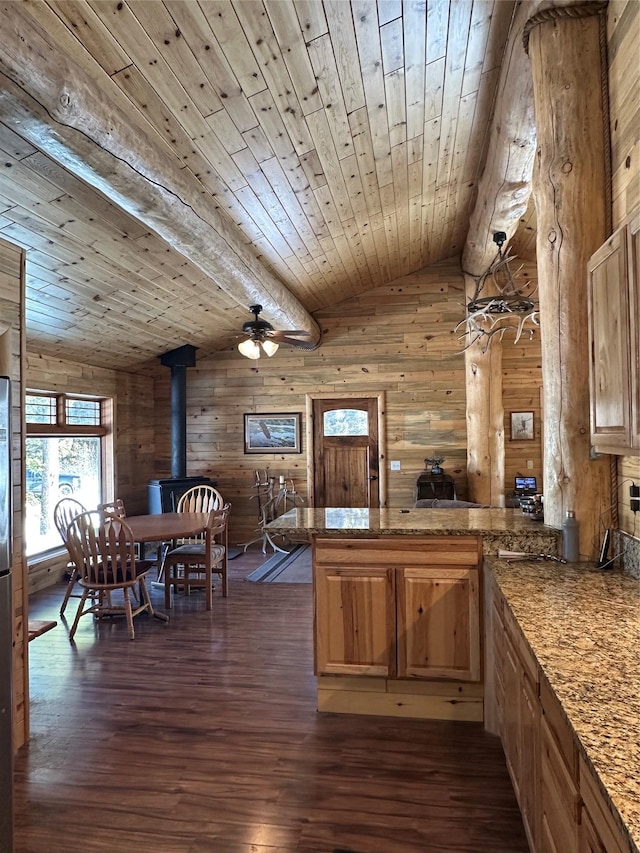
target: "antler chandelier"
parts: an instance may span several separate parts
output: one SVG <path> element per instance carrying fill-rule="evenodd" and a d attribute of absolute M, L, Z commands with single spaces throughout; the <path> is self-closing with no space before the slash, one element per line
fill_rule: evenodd
<path fill-rule="evenodd" d="M 539 327 L 539 309 L 534 297 L 538 287 L 530 281 L 518 282 L 517 278 L 523 266 L 512 272 L 509 263 L 516 259 L 507 252 L 503 254 L 502 247 L 506 240 L 506 232 L 495 232 L 492 239 L 498 247 L 498 253 L 488 269 L 481 276 L 472 276 L 476 282 L 474 295 L 466 306 L 467 316 L 456 326 L 456 330 L 464 329 L 460 339 L 468 338 L 464 351 L 476 343 L 483 342 L 483 352 L 486 352 L 495 336 L 502 340 L 507 333 L 514 335 L 514 344 L 518 343 L 525 330 L 531 340 L 536 327 Z"/>

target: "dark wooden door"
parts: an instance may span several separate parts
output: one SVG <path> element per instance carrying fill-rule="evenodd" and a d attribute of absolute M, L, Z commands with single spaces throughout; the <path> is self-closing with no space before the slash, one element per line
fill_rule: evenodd
<path fill-rule="evenodd" d="M 379 507 L 379 461 L 378 398 L 341 398 L 335 399 L 317 399 L 313 401 L 314 506 L 337 507 Z"/>

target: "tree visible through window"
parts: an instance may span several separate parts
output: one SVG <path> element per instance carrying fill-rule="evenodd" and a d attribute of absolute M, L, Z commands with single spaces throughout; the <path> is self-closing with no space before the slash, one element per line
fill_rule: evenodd
<path fill-rule="evenodd" d="M 25 406 L 27 428 L 25 470 L 26 518 L 26 555 L 31 556 L 60 546 L 61 540 L 53 521 L 53 511 L 56 504 L 63 497 L 73 497 L 89 509 L 101 502 L 102 488 L 101 480 L 102 440 L 107 431 L 103 424 L 103 400 L 48 394 L 27 394 Z"/>

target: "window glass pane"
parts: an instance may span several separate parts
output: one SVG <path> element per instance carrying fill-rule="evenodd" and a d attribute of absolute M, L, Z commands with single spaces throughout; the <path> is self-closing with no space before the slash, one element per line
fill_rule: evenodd
<path fill-rule="evenodd" d="M 329 411 L 324 413 L 324 417 L 323 428 L 325 436 L 345 436 L 368 435 L 368 414 L 366 411 L 350 409 L 338 409 Z"/>
<path fill-rule="evenodd" d="M 26 555 L 30 556 L 60 546 L 61 540 L 53 521 L 53 511 L 56 504 L 62 497 L 70 496 L 78 500 L 88 509 L 94 509 L 101 500 L 101 446 L 99 437 L 26 437 Z"/>
<path fill-rule="evenodd" d="M 53 396 L 39 396 L 26 394 L 25 406 L 26 423 L 56 424 L 56 398 Z"/>
<path fill-rule="evenodd" d="M 100 401 L 82 399 L 66 398 L 65 402 L 66 422 L 69 425 L 100 425 L 101 421 Z"/>

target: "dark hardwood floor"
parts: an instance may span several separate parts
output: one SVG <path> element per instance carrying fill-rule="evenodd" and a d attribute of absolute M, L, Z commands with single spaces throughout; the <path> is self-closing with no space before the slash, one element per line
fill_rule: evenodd
<path fill-rule="evenodd" d="M 64 586 L 33 596 L 30 615 L 35 619 L 58 618 L 58 626 L 30 643 L 31 741 L 16 757 L 16 853 L 276 853 L 349 851 L 355 853 L 526 853 L 528 848 L 499 742 L 477 725 L 316 713 L 311 634 L 311 585 L 253 584 L 243 580 L 265 558 L 256 547 L 231 562 L 230 594 L 225 601 L 216 589 L 213 610 L 206 613 L 201 592 L 176 598 L 168 626 L 143 614 L 135 620 L 136 639 L 129 641 L 123 619 L 96 623 L 90 615 L 81 619 L 74 646 L 68 642 L 68 626 L 57 616 Z M 72 622 L 77 600 L 69 600 L 67 620 Z M 163 594 L 155 589 L 153 599 L 160 609 Z"/>

